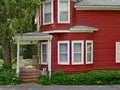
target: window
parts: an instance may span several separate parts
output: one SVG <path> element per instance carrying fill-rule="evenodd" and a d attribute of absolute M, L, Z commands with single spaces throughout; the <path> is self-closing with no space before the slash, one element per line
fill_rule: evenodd
<path fill-rule="evenodd" d="M 49 1 L 44 3 L 43 6 L 43 24 L 49 24 L 53 23 L 53 0 L 51 0 Z"/>
<path fill-rule="evenodd" d="M 69 64 L 69 41 L 58 41 L 58 64 Z"/>
<path fill-rule="evenodd" d="M 89 40 L 87 40 L 86 43 L 86 64 L 92 64 L 93 62 L 93 41 Z"/>
<path fill-rule="evenodd" d="M 83 45 L 83 41 L 72 41 L 72 64 L 83 64 L 84 63 L 83 60 L 84 55 L 83 54 L 84 50 L 83 52 L 84 46 Z"/>
<path fill-rule="evenodd" d="M 58 23 L 69 23 L 70 21 L 70 0 L 58 0 Z"/>
<path fill-rule="evenodd" d="M 116 63 L 120 63 L 120 42 L 116 42 Z"/>
<path fill-rule="evenodd" d="M 41 42 L 41 64 L 47 64 L 47 42 L 43 42 L 42 44 Z"/>

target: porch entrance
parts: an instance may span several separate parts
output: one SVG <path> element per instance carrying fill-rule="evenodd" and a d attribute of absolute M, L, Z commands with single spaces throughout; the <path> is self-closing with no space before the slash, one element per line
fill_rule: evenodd
<path fill-rule="evenodd" d="M 25 77 L 28 78 L 28 77 L 32 72 L 37 73 L 39 72 L 40 74 L 39 66 L 41 62 L 39 62 L 40 60 L 39 61 L 40 57 L 39 54 L 35 55 L 32 55 L 32 58 L 23 58 L 23 56 L 20 56 L 20 45 L 39 45 L 39 42 L 42 41 L 47 41 L 47 45 L 48 43 L 47 48 L 48 48 L 47 53 L 47 57 L 45 57 L 50 59 L 47 61 L 48 65 L 48 68 L 49 76 L 51 76 L 51 45 L 52 35 L 45 34 L 37 32 L 29 32 L 31 33 L 27 33 L 21 34 L 23 35 L 18 34 L 13 37 L 15 41 L 15 42 L 17 45 L 17 63 L 16 72 L 18 76 L 21 76 L 21 72 L 23 72 L 22 76 L 23 75 L 29 75 Z M 30 78 L 32 77 L 31 75 Z M 27 74 L 28 73 L 30 74 Z"/>

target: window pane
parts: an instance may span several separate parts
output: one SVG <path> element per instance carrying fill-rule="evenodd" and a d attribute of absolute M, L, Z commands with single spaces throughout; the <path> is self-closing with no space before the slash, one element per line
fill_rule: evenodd
<path fill-rule="evenodd" d="M 60 52 L 59 50 L 60 54 L 62 52 L 67 52 L 67 47 L 68 47 L 66 43 L 62 43 L 61 45 L 60 43 Z"/>
<path fill-rule="evenodd" d="M 117 43 L 117 51 L 120 51 L 120 43 Z"/>
<path fill-rule="evenodd" d="M 60 1 L 60 11 L 68 11 L 68 1 Z"/>
<path fill-rule="evenodd" d="M 65 62 L 66 64 L 67 60 L 67 54 L 60 54 L 60 58 L 59 61 L 63 63 Z"/>
<path fill-rule="evenodd" d="M 82 47 L 81 43 L 74 43 L 74 52 L 82 52 Z"/>
<path fill-rule="evenodd" d="M 42 46 L 42 53 L 46 53 L 47 51 L 47 46 L 48 45 L 44 44 Z"/>
<path fill-rule="evenodd" d="M 45 13 L 45 23 L 50 22 L 51 22 L 51 13 L 47 13 L 46 15 Z"/>
<path fill-rule="evenodd" d="M 77 62 L 81 62 L 81 54 L 80 53 L 76 53 L 75 55 L 74 53 L 74 62 L 76 63 Z"/>
<path fill-rule="evenodd" d="M 43 54 L 42 56 L 44 56 L 42 58 L 44 63 L 48 62 L 47 61 L 47 54 Z"/>
<path fill-rule="evenodd" d="M 61 11 L 60 14 L 60 21 L 68 21 L 68 12 L 65 12 Z"/>
<path fill-rule="evenodd" d="M 44 23 L 51 23 L 52 22 L 52 18 L 51 17 L 52 13 L 51 2 L 47 2 L 49 3 L 45 3 L 44 6 Z"/>
<path fill-rule="evenodd" d="M 50 13 L 51 11 L 51 2 L 47 3 L 45 3 L 44 7 L 45 5 L 44 9 L 45 14 L 46 13 Z"/>
<path fill-rule="evenodd" d="M 120 61 L 120 52 L 117 52 L 117 61 Z"/>
<path fill-rule="evenodd" d="M 87 62 L 91 62 L 91 53 L 87 53 Z"/>

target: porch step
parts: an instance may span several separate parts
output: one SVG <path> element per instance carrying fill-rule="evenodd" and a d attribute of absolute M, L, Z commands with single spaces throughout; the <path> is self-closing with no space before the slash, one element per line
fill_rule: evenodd
<path fill-rule="evenodd" d="M 29 71 L 25 70 L 26 71 L 22 70 L 20 72 L 20 77 L 22 81 L 26 81 L 31 82 L 32 81 L 33 82 L 37 81 L 38 78 L 40 74 L 40 70 L 36 69 L 38 70 L 31 70 L 33 71 L 27 70 Z"/>

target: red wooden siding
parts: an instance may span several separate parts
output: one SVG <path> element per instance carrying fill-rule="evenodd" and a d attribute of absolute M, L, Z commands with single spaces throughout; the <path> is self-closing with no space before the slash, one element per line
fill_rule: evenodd
<path fill-rule="evenodd" d="M 120 20 L 119 15 L 120 17 L 120 12 L 118 11 L 77 11 L 76 18 L 76 24 L 78 25 L 82 25 L 80 24 L 84 25 L 93 26 L 99 28 L 99 31 L 94 33 L 94 62 L 94 69 L 120 69 L 120 64 L 116 64 L 115 59 L 115 43 L 118 41 L 120 41 Z"/>
<path fill-rule="evenodd" d="M 57 1 L 59 0 L 54 0 L 53 4 L 54 2 L 54 11 L 53 12 L 54 16 L 52 17 L 54 17 L 53 21 L 54 19 L 53 24 L 43 25 L 43 20 L 42 16 L 43 18 L 43 12 L 42 15 L 41 19 L 42 17 L 42 22 L 41 31 L 45 31 L 58 30 L 69 30 L 71 26 L 73 26 L 75 23 L 75 18 L 72 17 L 75 17 L 75 8 L 72 6 L 74 6 L 74 2 L 72 1 L 71 0 L 70 7 L 70 22 L 72 23 L 65 23 L 61 24 L 63 23 L 58 23 L 58 19 L 57 21 L 58 15 L 57 16 L 58 10 L 57 5 L 58 7 L 57 3 L 59 3 Z M 43 10 L 43 6 L 41 9 Z M 73 13 L 74 13 L 74 14 L 73 15 Z"/>
<path fill-rule="evenodd" d="M 115 43 L 119 41 L 120 43 L 120 11 L 98 11 L 94 10 L 92 11 L 82 10 L 76 11 L 74 7 L 74 3 L 75 2 L 71 1 L 70 19 L 71 23 L 67 24 L 61 24 L 57 23 L 57 0 L 54 0 L 54 23 L 52 24 L 46 25 L 42 25 L 41 27 L 41 31 L 60 30 L 69 30 L 70 28 L 71 27 L 77 25 L 83 25 L 95 27 L 99 29 L 99 31 L 92 33 L 75 33 L 57 34 L 51 34 L 53 35 L 52 44 L 52 54 L 51 52 L 52 58 L 52 71 L 58 70 L 62 70 L 66 72 L 67 73 L 74 73 L 82 71 L 85 71 L 93 69 L 120 69 L 120 64 L 116 64 L 115 59 Z M 72 47 L 72 40 L 84 40 L 84 63 L 83 65 L 72 65 L 72 51 L 71 45 Z M 58 50 L 58 41 L 64 41 L 69 40 L 70 42 L 70 65 L 58 65 L 57 61 L 58 59 L 57 52 L 58 54 L 57 48 Z M 85 46 L 86 40 L 93 40 L 93 60 L 93 64 L 88 65 L 86 64 L 85 63 L 86 56 L 85 55 Z M 40 65 L 41 68 L 45 66 Z"/>
<path fill-rule="evenodd" d="M 93 68 L 93 65 L 86 65 L 85 62 L 83 63 L 85 64 L 79 65 L 72 65 L 72 40 L 84 40 L 84 42 L 85 43 L 86 40 L 92 40 L 93 39 L 93 35 L 92 34 L 80 33 L 72 33 L 70 34 L 53 34 L 54 38 L 53 36 L 52 45 L 52 71 L 58 70 L 62 70 L 66 72 L 67 73 L 78 73 L 82 71 L 87 71 Z M 58 65 L 58 55 L 57 57 L 58 53 L 58 41 L 64 41 L 65 40 L 69 40 L 70 42 L 70 53 L 69 51 L 70 55 L 70 64 L 68 65 Z M 85 44 L 84 44 L 84 48 L 85 48 Z M 85 57 L 85 53 L 84 51 L 84 55 Z M 84 57 L 84 61 L 85 61 L 86 57 L 85 59 Z"/>

